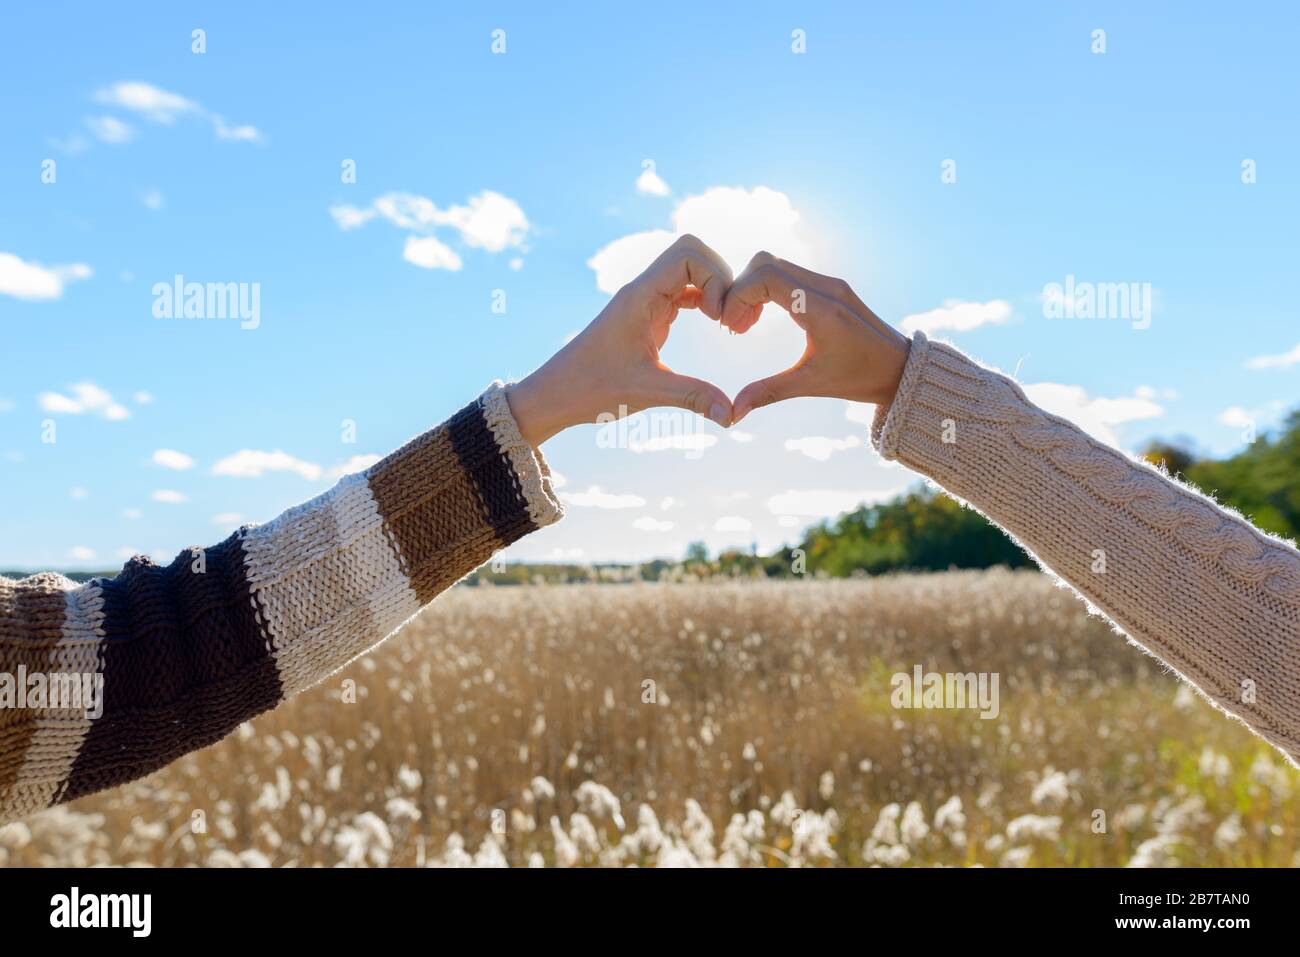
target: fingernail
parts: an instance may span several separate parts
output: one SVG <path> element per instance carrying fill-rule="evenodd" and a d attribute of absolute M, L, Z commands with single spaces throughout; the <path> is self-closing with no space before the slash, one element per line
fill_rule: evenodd
<path fill-rule="evenodd" d="M 727 427 L 729 423 L 729 416 L 725 406 L 720 403 L 715 403 L 709 409 L 708 416 L 711 420 L 723 427 Z"/>

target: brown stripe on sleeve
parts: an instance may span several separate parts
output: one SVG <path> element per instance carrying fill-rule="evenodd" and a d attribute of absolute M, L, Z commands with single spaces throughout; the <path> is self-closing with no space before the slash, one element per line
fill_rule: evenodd
<path fill-rule="evenodd" d="M 510 460 L 488 425 L 481 404 L 475 403 L 448 424 L 451 440 L 462 467 L 470 476 L 484 505 L 486 515 L 502 545 L 508 545 L 538 528 L 530 516 L 520 482 Z"/>
<path fill-rule="evenodd" d="M 281 686 L 270 643 L 245 575 L 241 531 L 204 552 L 205 571 L 193 571 L 197 550 L 184 552 L 165 569 L 143 558 L 132 559 L 118 577 L 102 582 L 104 601 L 104 713 L 92 726 L 73 765 L 64 799 L 68 800 L 128 781 L 164 766 L 176 757 L 220 740 L 242 722 L 275 706 L 281 698 Z"/>
<path fill-rule="evenodd" d="M 445 426 L 426 432 L 371 468 L 368 477 L 371 491 L 420 605 L 428 604 L 435 596 L 488 559 L 503 543 L 496 529 L 509 522 L 502 504 L 495 498 L 490 506 L 482 494 L 480 480 L 484 468 L 484 455 L 472 453 L 485 442 L 496 449 L 477 402 L 459 411 Z M 474 471 L 464 465 L 458 444 L 469 452 Z M 499 469 L 510 469 L 499 449 L 495 454 Z M 527 516 L 520 496 L 516 510 L 526 522 Z"/>
<path fill-rule="evenodd" d="M 52 651 L 62 636 L 67 604 L 66 591 L 74 585 L 62 576 L 51 573 L 45 573 L 17 582 L 0 577 L 0 659 L 5 663 L 4 670 L 18 682 L 20 666 L 28 672 L 47 672 Z M 0 707 L 0 795 L 5 795 L 14 785 L 36 731 L 35 714 L 30 708 Z"/>

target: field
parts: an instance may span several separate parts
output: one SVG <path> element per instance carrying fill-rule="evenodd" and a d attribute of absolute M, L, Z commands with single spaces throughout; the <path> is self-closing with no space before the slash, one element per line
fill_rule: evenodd
<path fill-rule="evenodd" d="M 854 580 L 453 589 L 388 643 L 301 697 L 148 779 L 0 828 L 0 865 L 128 864 L 265 866 L 406 865 L 1076 866 L 1293 866 L 1300 863 L 1297 775 L 1274 750 L 1214 710 L 1038 573 L 996 570 Z M 895 708 L 891 675 L 924 671 L 997 674 L 999 714 L 984 720 L 976 710 Z"/>

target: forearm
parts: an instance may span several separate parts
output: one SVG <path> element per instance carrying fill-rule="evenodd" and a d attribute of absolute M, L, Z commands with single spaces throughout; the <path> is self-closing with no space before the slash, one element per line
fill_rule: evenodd
<path fill-rule="evenodd" d="M 411 441 L 365 472 L 344 478 L 335 488 L 259 527 L 245 527 L 217 546 L 184 552 L 165 568 L 134 558 L 117 577 L 78 585 L 49 574 L 17 582 L 0 579 L 0 673 L 102 675 L 102 714 L 95 718 L 50 708 L 0 709 L 0 821 L 126 782 L 224 737 L 232 728 L 317 683 L 390 634 L 443 590 L 488 559 L 493 552 L 562 515 L 544 463 L 520 434 L 502 389 L 497 385 L 446 422 Z"/>
<path fill-rule="evenodd" d="M 1012 380 L 978 365 L 953 348 L 917 337 L 892 404 L 879 408 L 872 437 L 881 453 L 926 475 L 956 497 L 965 500 L 1013 535 L 1043 566 L 1065 580 L 1142 646 L 1193 682 L 1222 708 L 1236 715 L 1294 760 L 1300 755 L 1300 556 L 1291 545 L 1266 535 L 1202 495 L 1150 467 L 1093 440 L 1075 426 L 1035 407 Z"/>

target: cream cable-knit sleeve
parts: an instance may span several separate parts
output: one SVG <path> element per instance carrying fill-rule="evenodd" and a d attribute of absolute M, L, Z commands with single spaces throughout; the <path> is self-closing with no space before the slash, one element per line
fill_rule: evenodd
<path fill-rule="evenodd" d="M 1131 640 L 1169 665 L 1223 708 L 1300 764 L 1300 555 L 1291 544 L 1264 533 L 1235 513 L 1157 470 L 1095 440 L 1074 425 L 1031 404 L 1015 381 L 970 359 L 955 348 L 916 334 L 895 399 L 877 410 L 871 437 L 880 454 L 926 475 L 953 496 L 977 509 L 1013 536 L 1046 569 L 1061 578 L 1123 630 Z"/>

